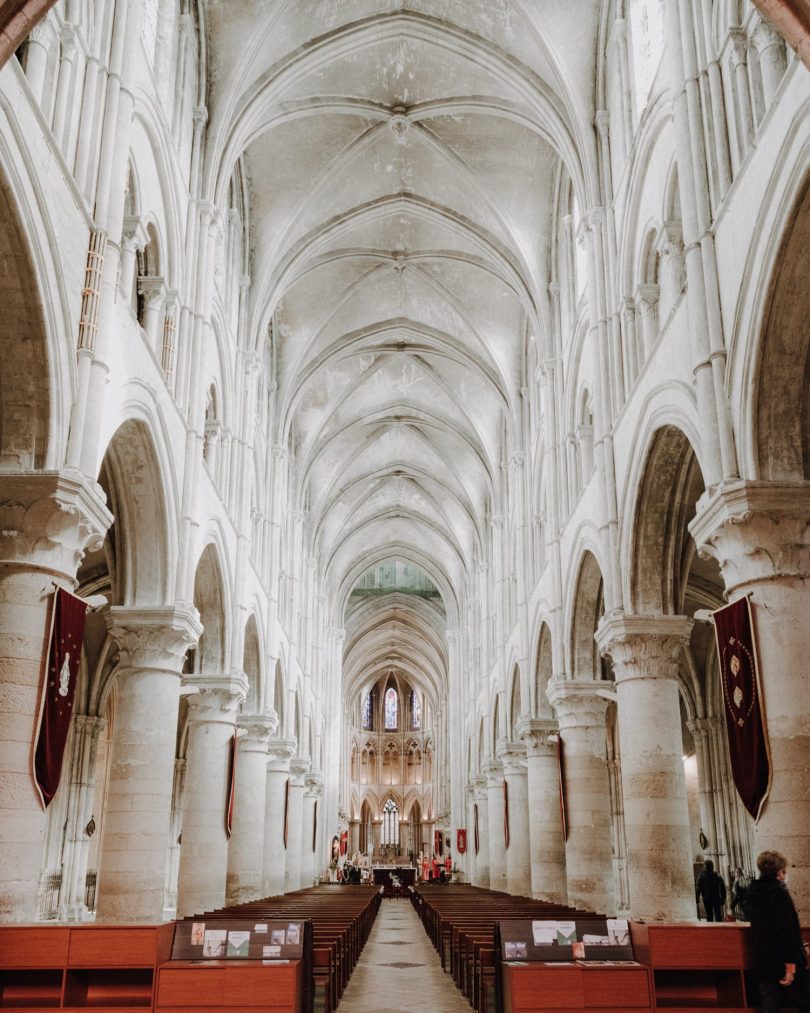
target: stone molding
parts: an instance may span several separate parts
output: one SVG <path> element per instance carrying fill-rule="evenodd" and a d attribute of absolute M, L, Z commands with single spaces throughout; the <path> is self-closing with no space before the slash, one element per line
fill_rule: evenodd
<path fill-rule="evenodd" d="M 304 793 L 305 797 L 314 798 L 320 798 L 323 791 L 323 777 L 318 771 L 310 771 L 305 775 L 304 782 Z"/>
<path fill-rule="evenodd" d="M 297 750 L 297 744 L 295 740 L 287 739 L 277 739 L 271 738 L 268 747 L 268 771 L 286 774 L 290 774 L 290 762 Z"/>
<path fill-rule="evenodd" d="M 113 518 L 105 503 L 105 496 L 100 486 L 77 469 L 67 468 L 59 471 L 37 472 L 0 472 L 0 563 L 38 568 L 73 580 L 86 551 L 100 548 Z"/>
<path fill-rule="evenodd" d="M 698 503 L 697 514 L 688 526 L 702 558 L 713 557 L 718 561 L 728 593 L 754 582 L 786 577 L 806 579 L 810 576 L 810 482 L 788 483 L 738 480 L 721 485 L 711 494 L 705 493 Z"/>
<path fill-rule="evenodd" d="M 179 602 L 174 606 L 147 608 L 120 606 L 110 606 L 103 610 L 108 631 L 117 644 L 119 653 L 119 677 L 122 672 L 155 671 L 164 671 L 180 677 L 183 662 L 187 650 L 196 644 L 203 631 L 196 608 L 188 602 Z"/>
<path fill-rule="evenodd" d="M 614 663 L 614 673 L 617 685 L 632 680 L 659 679 L 677 679 L 678 671 L 677 659 L 680 650 L 688 645 L 694 621 L 690 617 L 673 615 L 626 615 L 621 612 L 602 616 L 595 635 L 595 639 L 601 654 L 610 656 Z"/>
<path fill-rule="evenodd" d="M 311 768 L 311 758 L 306 755 L 300 754 L 295 756 L 291 759 L 290 766 L 291 784 L 297 787 L 303 787 L 305 780 L 305 776 Z"/>
<path fill-rule="evenodd" d="M 469 783 L 471 792 L 473 797 L 476 802 L 487 801 L 487 778 L 482 775 L 478 775 L 471 778 Z"/>
<path fill-rule="evenodd" d="M 274 711 L 270 714 L 238 714 L 236 722 L 237 729 L 244 734 L 239 734 L 239 751 L 245 751 L 267 753 L 270 737 L 276 732 L 278 725 L 278 718 Z"/>
<path fill-rule="evenodd" d="M 484 764 L 482 769 L 486 779 L 486 784 L 489 789 L 500 786 L 503 780 L 504 774 L 504 768 L 502 763 L 496 760 L 492 760 Z"/>
<path fill-rule="evenodd" d="M 604 727 L 607 708 L 610 702 L 616 701 L 615 685 L 612 681 L 585 679 L 578 680 L 553 678 L 548 685 L 548 698 L 557 716 L 560 730 L 577 727 L 581 728 Z"/>
<path fill-rule="evenodd" d="M 498 756 L 503 768 L 504 777 L 517 776 L 527 776 L 527 751 L 524 742 L 503 739 L 498 741 L 497 750 Z"/>
<path fill-rule="evenodd" d="M 555 720 L 523 718 L 518 722 L 516 730 L 525 745 L 528 758 L 547 756 L 556 756 L 559 731 L 559 723 Z"/>
<path fill-rule="evenodd" d="M 243 671 L 235 671 L 229 675 L 219 674 L 196 674 L 185 677 L 184 681 L 196 690 L 188 696 L 188 719 L 190 723 L 223 723 L 234 725 L 239 707 L 246 697 L 249 682 Z"/>

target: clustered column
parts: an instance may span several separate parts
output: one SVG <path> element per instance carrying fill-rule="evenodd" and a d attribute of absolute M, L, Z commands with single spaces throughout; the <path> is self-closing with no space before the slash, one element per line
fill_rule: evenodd
<path fill-rule="evenodd" d="M 238 709 L 245 697 L 248 685 L 244 672 L 236 672 L 232 676 L 195 674 L 187 678 L 197 690 L 189 698 L 187 759 L 178 889 L 178 917 L 223 907 L 225 900 L 228 857 L 228 840 L 226 830 L 226 817 L 229 788 L 229 757 Z"/>
<path fill-rule="evenodd" d="M 599 684 L 596 680 L 572 680 L 554 679 L 549 684 L 548 697 L 557 715 L 562 742 L 566 815 L 568 830 L 566 846 L 566 867 L 569 905 L 611 914 L 616 912 L 615 879 L 611 839 L 611 804 L 606 752 L 606 713 L 612 694 L 612 683 Z"/>
<path fill-rule="evenodd" d="M 198 641 L 201 629 L 195 608 L 186 604 L 170 609 L 112 607 L 106 615 L 109 632 L 118 647 L 119 665 L 116 677 L 116 705 L 111 744 L 110 767 L 99 869 L 96 912 L 99 921 L 149 921 L 163 917 L 167 843 L 170 829 L 181 672 L 187 649 Z"/>
<path fill-rule="evenodd" d="M 226 901 L 230 906 L 262 897 L 263 856 L 266 812 L 262 802 L 265 798 L 269 739 L 278 727 L 277 715 L 240 714 L 237 719 L 237 727 L 240 733 L 238 740 L 235 775 L 234 808 L 231 835 L 229 843 L 226 888 Z"/>
<path fill-rule="evenodd" d="M 478 776 L 471 779 L 473 787 L 475 811 L 478 817 L 478 852 L 475 857 L 476 885 L 485 888 L 490 887 L 490 844 L 488 794 L 486 777 Z M 473 823 L 470 845 L 475 852 L 475 823 Z"/>
<path fill-rule="evenodd" d="M 531 857 L 531 888 L 533 897 L 561 904 L 568 904 L 565 844 L 560 806 L 560 786 L 558 756 L 558 724 L 554 720 L 526 719 L 518 725 L 518 732 L 526 745 L 527 761 L 527 802 Z"/>
<path fill-rule="evenodd" d="M 507 791 L 509 842 L 506 851 L 506 865 L 508 892 L 514 895 L 531 896 L 531 882 L 529 828 L 527 769 L 526 747 L 522 742 L 504 742 L 499 743 L 498 754 L 502 764 Z"/>
<path fill-rule="evenodd" d="M 693 880 L 689 840 L 690 829 L 683 760 L 677 660 L 680 650 L 688 645 L 693 620 L 680 616 L 605 616 L 595 636 L 600 649 L 613 658 L 617 693 L 621 754 L 621 774 L 632 916 L 639 919 L 682 920 L 694 917 Z"/>
<path fill-rule="evenodd" d="M 316 877 L 315 860 L 316 835 L 318 812 L 318 803 L 322 793 L 323 782 L 320 774 L 309 772 L 305 778 L 303 797 L 303 835 L 301 851 L 301 888 L 313 886 Z"/>

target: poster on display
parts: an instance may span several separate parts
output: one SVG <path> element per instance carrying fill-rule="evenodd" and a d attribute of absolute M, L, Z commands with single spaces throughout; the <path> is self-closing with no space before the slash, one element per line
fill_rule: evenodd
<path fill-rule="evenodd" d="M 460 854 L 465 854 L 467 849 L 467 833 L 466 828 L 458 828 L 456 834 L 456 851 Z"/>

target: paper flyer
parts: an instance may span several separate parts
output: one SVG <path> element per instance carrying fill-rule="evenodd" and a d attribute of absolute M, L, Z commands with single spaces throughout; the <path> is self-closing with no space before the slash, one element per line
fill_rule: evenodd
<path fill-rule="evenodd" d="M 209 929 L 204 931 L 203 956 L 210 958 L 224 957 L 226 948 L 227 930 L 213 930 Z"/>
<path fill-rule="evenodd" d="M 236 931 L 232 930 L 227 932 L 227 956 L 247 958 L 249 955 L 249 950 L 251 934 L 249 931 Z"/>
<path fill-rule="evenodd" d="M 517 959 L 525 959 L 527 955 L 527 943 L 520 941 L 508 941 L 504 943 L 504 955 L 506 960 Z"/>
<path fill-rule="evenodd" d="M 557 925 L 556 921 L 532 921 L 533 942 L 535 946 L 548 945 L 556 944 L 557 938 Z"/>
<path fill-rule="evenodd" d="M 625 919 L 607 919 L 608 938 L 610 945 L 626 946 L 630 944 L 630 939 L 628 921 Z"/>
<path fill-rule="evenodd" d="M 264 958 L 280 957 L 281 953 L 281 946 L 277 945 L 265 945 L 262 949 L 262 954 Z"/>
<path fill-rule="evenodd" d="M 298 945 L 300 941 L 300 923 L 291 923 L 287 925 L 286 936 L 286 944 L 291 945 Z"/>
<path fill-rule="evenodd" d="M 273 929 L 270 934 L 271 943 L 275 945 L 284 945 L 286 940 L 285 937 L 285 929 Z"/>
<path fill-rule="evenodd" d="M 268 924 L 254 924 L 254 932 L 258 934 L 266 934 L 268 931 Z"/>
<path fill-rule="evenodd" d="M 567 920 L 565 921 L 557 921 L 557 943 L 560 945 L 572 945 L 576 940 L 576 922 Z"/>
<path fill-rule="evenodd" d="M 190 940 L 190 945 L 195 946 L 201 946 L 204 944 L 205 924 L 204 922 L 196 922 L 192 924 Z"/>

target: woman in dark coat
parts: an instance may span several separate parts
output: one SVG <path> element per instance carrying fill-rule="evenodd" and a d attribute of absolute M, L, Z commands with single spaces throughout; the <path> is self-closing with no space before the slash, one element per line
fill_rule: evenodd
<path fill-rule="evenodd" d="M 755 968 L 758 972 L 762 1013 L 776 1013 L 783 1003 L 794 1006 L 802 1013 L 810 1013 L 810 992 L 808 988 L 807 963 L 797 913 L 786 885 L 787 860 L 776 851 L 765 851 L 758 856 L 757 861 L 760 877 L 751 884 L 748 894 Z"/>

